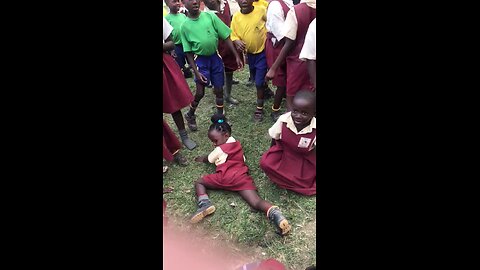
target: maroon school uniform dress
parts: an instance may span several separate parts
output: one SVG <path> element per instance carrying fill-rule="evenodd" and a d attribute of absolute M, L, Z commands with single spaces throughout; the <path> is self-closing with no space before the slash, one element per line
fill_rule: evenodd
<path fill-rule="evenodd" d="M 285 37 L 280 41 L 276 41 L 275 48 L 271 40 L 275 36 L 271 32 L 267 32 L 267 37 L 265 47 L 266 57 L 268 68 L 270 68 L 278 57 L 282 48 L 283 48 L 285 41 Z M 272 80 L 272 84 L 278 87 L 286 87 L 286 60 L 284 60 L 279 66 L 275 73 L 274 77 Z M 280 4 L 284 13 L 284 16 L 286 16 L 289 10 L 288 6 L 281 0 L 273 0 L 270 2 L 278 1 Z"/>
<path fill-rule="evenodd" d="M 169 126 L 165 120 L 163 120 L 163 158 L 168 161 L 172 161 L 174 159 L 173 155 L 180 150 L 182 146 L 180 142 Z"/>
<path fill-rule="evenodd" d="M 162 88 L 163 95 L 163 113 L 173 113 L 181 109 L 190 105 L 194 98 L 192 94 L 180 68 L 174 59 L 170 54 L 163 52 L 163 90 Z"/>
<path fill-rule="evenodd" d="M 212 188 L 233 191 L 252 190 L 256 190 L 253 180 L 248 174 L 248 168 L 244 162 L 244 154 L 240 142 L 237 141 L 229 143 L 225 143 L 219 146 L 223 152 L 228 155 L 226 162 L 216 166 L 216 173 L 203 176 L 203 182 L 206 184 L 207 188 Z"/>
<path fill-rule="evenodd" d="M 287 96 L 294 96 L 300 90 L 309 90 L 313 91 L 313 85 L 310 80 L 307 68 L 307 62 L 299 59 L 299 55 L 303 46 L 309 25 L 314 18 L 316 18 L 316 10 L 308 6 L 304 3 L 300 3 L 293 7 L 297 19 L 298 25 L 296 38 L 293 49 L 291 50 L 286 59 L 287 67 Z"/>
<path fill-rule="evenodd" d="M 260 167 L 270 179 L 274 183 L 281 188 L 287 189 L 308 196 L 316 194 L 316 158 L 315 151 L 310 150 L 313 146 L 316 136 L 316 129 L 313 129 L 312 132 L 305 134 L 296 134 L 288 128 L 286 123 L 282 123 L 282 129 L 281 140 L 276 140 L 276 145 L 272 146 L 262 157 L 260 161 Z M 310 139 L 308 144 L 304 143 Z"/>
<path fill-rule="evenodd" d="M 224 65 L 226 72 L 238 70 L 238 66 L 236 62 L 236 59 L 234 55 L 228 47 L 226 42 L 223 40 L 219 39 L 218 46 L 218 52 L 220 55 L 224 64 Z M 223 23 L 224 22 L 229 28 L 231 24 L 231 13 L 229 5 L 227 1 L 222 0 L 225 4 L 224 8 L 223 13 L 219 12 L 215 13 L 220 19 Z M 242 52 L 237 50 L 238 54 L 241 56 Z M 244 57 L 240 57 L 242 61 L 243 58 Z"/>

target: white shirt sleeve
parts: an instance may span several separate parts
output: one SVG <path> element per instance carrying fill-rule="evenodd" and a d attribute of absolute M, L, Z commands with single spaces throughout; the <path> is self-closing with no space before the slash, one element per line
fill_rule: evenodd
<path fill-rule="evenodd" d="M 296 36 L 297 32 L 298 24 L 294 10 L 294 8 L 292 7 L 287 14 L 284 24 L 283 35 L 288 38 L 292 40 L 296 40 Z"/>
<path fill-rule="evenodd" d="M 281 139 L 282 127 L 283 122 L 279 119 L 277 119 L 277 120 L 275 123 L 268 131 L 271 138 L 277 140 Z"/>
<path fill-rule="evenodd" d="M 173 30 L 173 28 L 164 17 L 163 20 L 163 43 L 165 43 L 165 41 L 171 33 Z"/>
<path fill-rule="evenodd" d="M 274 1 L 269 4 L 267 11 L 267 18 L 266 25 L 267 31 L 272 33 L 275 36 L 276 40 L 271 39 L 274 45 L 276 41 L 280 41 L 284 37 L 283 32 L 284 26 L 283 28 L 285 15 L 284 13 L 281 5 L 278 1 Z"/>
<path fill-rule="evenodd" d="M 316 18 L 310 23 L 306 36 L 305 41 L 299 56 L 300 59 L 305 61 L 308 60 L 316 60 Z"/>

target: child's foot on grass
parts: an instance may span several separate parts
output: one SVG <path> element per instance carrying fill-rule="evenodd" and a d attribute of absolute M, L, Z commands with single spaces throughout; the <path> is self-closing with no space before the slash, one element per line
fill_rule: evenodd
<path fill-rule="evenodd" d="M 187 166 L 188 162 L 186 158 L 184 157 L 179 153 L 178 153 L 174 155 L 174 161 L 181 166 Z"/>
<path fill-rule="evenodd" d="M 291 229 L 291 225 L 289 224 L 287 219 L 283 216 L 280 210 L 277 206 L 273 206 L 269 209 L 268 213 L 268 217 L 271 222 L 273 222 L 276 227 L 277 231 L 277 233 L 283 236 L 287 234 Z"/>
<path fill-rule="evenodd" d="M 257 109 L 254 113 L 253 117 L 254 121 L 255 122 L 259 122 L 263 121 L 263 117 L 264 113 L 263 110 L 261 110 Z"/>
<path fill-rule="evenodd" d="M 215 212 L 215 206 L 209 201 L 211 200 L 201 200 L 198 204 L 198 209 L 195 213 L 190 219 L 191 223 L 196 223 L 200 222 L 203 218 Z"/>
<path fill-rule="evenodd" d="M 190 116 L 187 111 L 184 116 L 187 122 L 187 124 L 190 130 L 193 131 L 197 131 L 198 127 L 197 129 L 196 116 L 194 115 Z"/>
<path fill-rule="evenodd" d="M 275 122 L 276 122 L 281 115 L 282 113 L 279 111 L 274 111 L 271 113 L 271 117 L 274 123 Z"/>

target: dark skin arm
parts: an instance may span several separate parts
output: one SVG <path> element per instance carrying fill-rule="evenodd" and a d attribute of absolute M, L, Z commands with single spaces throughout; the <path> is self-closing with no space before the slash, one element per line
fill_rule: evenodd
<path fill-rule="evenodd" d="M 237 65 L 239 69 L 243 68 L 243 64 L 238 53 L 233 44 L 229 36 L 225 41 L 228 47 L 232 52 L 234 55 L 236 59 Z"/>
<path fill-rule="evenodd" d="M 290 39 L 286 37 L 283 38 L 285 38 L 285 42 L 284 46 L 280 52 L 278 57 L 272 65 L 272 66 L 267 73 L 265 77 L 267 81 L 272 79 L 275 75 L 276 70 L 280 65 L 283 61 L 284 62 L 288 54 L 293 47 L 294 47 L 295 41 Z"/>
<path fill-rule="evenodd" d="M 316 92 L 316 60 L 307 60 L 307 67 L 309 76 L 312 83 L 314 87 L 314 88 Z"/>
<path fill-rule="evenodd" d="M 187 60 L 188 63 L 193 70 L 196 77 L 202 81 L 203 83 L 207 83 L 207 80 L 205 76 L 200 73 L 199 72 L 196 65 L 194 61 L 194 58 L 193 53 L 189 52 L 187 52 L 185 53 Z"/>
<path fill-rule="evenodd" d="M 165 43 L 163 45 L 163 50 L 164 52 L 173 50 L 175 47 L 174 43 L 171 38 L 171 34 L 165 41 Z"/>

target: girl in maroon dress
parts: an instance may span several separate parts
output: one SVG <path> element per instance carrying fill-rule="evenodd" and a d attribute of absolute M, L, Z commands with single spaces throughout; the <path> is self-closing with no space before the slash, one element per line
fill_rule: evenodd
<path fill-rule="evenodd" d="M 279 234 L 284 235 L 290 231 L 291 227 L 288 222 L 282 214 L 279 208 L 264 200 L 259 197 L 253 179 L 249 176 L 248 171 L 240 142 L 236 141 L 231 135 L 231 126 L 227 123 L 224 115 L 216 114 L 210 119 L 213 123 L 210 127 L 208 133 L 209 139 L 213 142 L 215 149 L 207 156 L 196 157 L 195 161 L 207 163 L 208 162 L 217 164 L 216 173 L 207 175 L 202 177 L 195 182 L 195 187 L 198 198 L 198 209 L 195 214 L 191 217 L 191 222 L 196 223 L 200 221 L 206 216 L 212 214 L 215 210 L 215 206 L 211 203 L 207 194 L 207 189 L 220 189 L 238 192 L 243 199 L 254 209 L 259 210 L 266 213 L 267 218 L 275 224 Z"/>
<path fill-rule="evenodd" d="M 182 166 L 186 166 L 187 164 L 187 160 L 180 153 L 181 145 L 179 141 L 165 120 L 163 120 L 163 158 L 168 161 L 174 161 L 180 165 Z"/>
<path fill-rule="evenodd" d="M 272 146 L 262 157 L 260 161 L 260 167 L 270 179 L 274 183 L 281 188 L 287 189 L 308 196 L 316 194 L 316 155 L 315 151 L 316 139 L 316 117 L 315 119 L 316 108 L 315 93 L 307 90 L 301 90 L 295 95 L 292 105 L 292 111 L 281 115 L 275 124 L 269 130 L 269 134 L 272 138 Z"/>
<path fill-rule="evenodd" d="M 181 112 L 181 109 L 188 106 L 192 102 L 194 98 L 180 68 L 173 57 L 168 53 L 174 49 L 174 43 L 171 38 L 172 27 L 163 17 L 163 96 L 163 113 L 167 113 L 172 114 L 173 119 L 179 131 L 179 134 L 184 145 L 191 150 L 196 147 L 196 143 L 189 138 L 185 126 L 183 116 Z"/>

